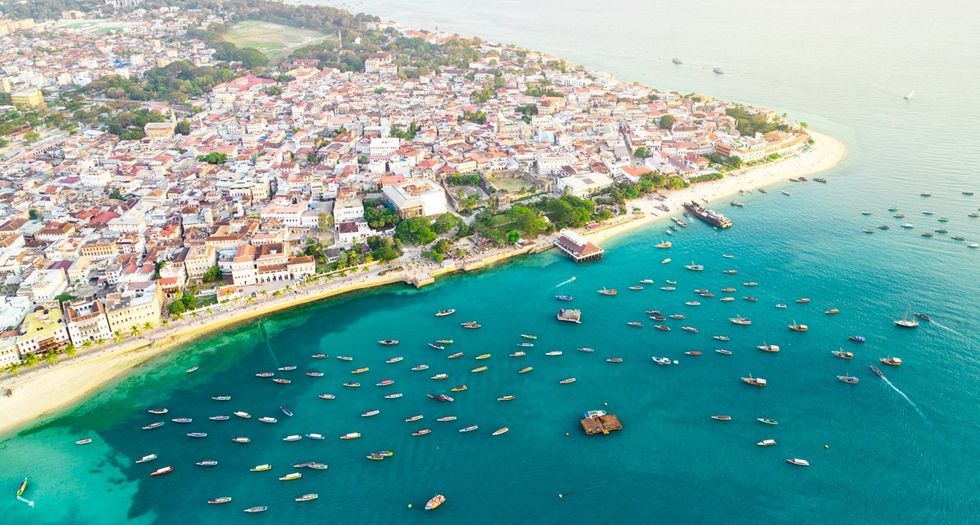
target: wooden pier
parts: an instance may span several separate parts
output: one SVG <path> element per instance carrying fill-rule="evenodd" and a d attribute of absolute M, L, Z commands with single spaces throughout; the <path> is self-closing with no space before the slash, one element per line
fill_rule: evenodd
<path fill-rule="evenodd" d="M 605 251 L 600 247 L 594 244 L 575 232 L 567 229 L 562 229 L 558 237 L 554 242 L 554 246 L 571 258 L 577 262 L 581 262 L 595 260 L 601 258 Z"/>
<path fill-rule="evenodd" d="M 600 434 L 607 435 L 613 431 L 623 430 L 622 424 L 616 415 L 612 414 L 606 414 L 597 416 L 587 417 L 580 420 L 580 423 L 586 435 L 591 435 Z"/>

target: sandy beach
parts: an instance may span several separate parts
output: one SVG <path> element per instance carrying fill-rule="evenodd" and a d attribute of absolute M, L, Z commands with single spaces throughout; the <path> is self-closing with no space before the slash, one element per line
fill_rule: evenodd
<path fill-rule="evenodd" d="M 629 203 L 629 208 L 639 208 L 639 212 L 630 210 L 630 214 L 594 230 L 581 232 L 593 242 L 599 244 L 606 240 L 681 212 L 683 202 L 696 201 L 709 203 L 736 195 L 741 190 L 748 192 L 801 176 L 810 176 L 829 169 L 840 163 L 846 155 L 847 149 L 845 144 L 833 137 L 809 131 L 814 142 L 809 151 L 771 163 L 753 167 L 731 174 L 720 180 L 697 184 L 681 190 L 668 192 L 664 201 L 650 198 L 638 199 Z M 671 211 L 665 212 L 656 207 L 666 205 Z"/>
<path fill-rule="evenodd" d="M 294 292 L 278 297 L 263 298 L 254 304 L 223 307 L 202 319 L 186 319 L 146 333 L 140 337 L 79 354 L 76 358 L 52 367 L 40 367 L 0 381 L 0 390 L 10 389 L 13 395 L 0 397 L 0 435 L 48 419 L 130 372 L 140 364 L 199 337 L 279 311 L 345 293 L 401 282 L 407 283 L 432 282 L 437 276 L 458 271 L 472 271 L 509 258 L 549 249 L 551 236 L 523 249 L 504 249 L 467 261 L 438 268 L 422 268 L 383 272 L 381 268 L 335 281 L 298 286 Z M 799 176 L 808 176 L 832 168 L 844 158 L 847 147 L 835 138 L 811 132 L 814 143 L 808 152 L 726 176 L 723 180 L 705 183 L 669 193 L 666 200 L 640 199 L 629 204 L 641 210 L 585 234 L 596 244 L 669 216 L 655 207 L 663 204 L 676 214 L 684 201 L 703 200 L 712 201 L 735 195 L 741 190 L 749 191 Z"/>

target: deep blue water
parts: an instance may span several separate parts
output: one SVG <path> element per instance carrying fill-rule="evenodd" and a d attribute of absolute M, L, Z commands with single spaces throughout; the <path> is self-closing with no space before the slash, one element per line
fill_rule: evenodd
<path fill-rule="evenodd" d="M 980 253 L 941 235 L 926 240 L 918 234 L 948 215 L 950 234 L 980 241 L 980 220 L 966 217 L 980 202 L 959 192 L 979 191 L 976 93 L 979 46 L 969 26 L 971 6 L 907 3 L 873 8 L 843 4 L 712 2 L 677 6 L 616 2 L 597 12 L 584 2 L 536 2 L 515 10 L 459 0 L 452 2 L 363 2 L 364 8 L 394 18 L 554 51 L 633 80 L 769 105 L 799 115 L 849 143 L 849 158 L 826 176 L 830 184 L 789 184 L 744 198 L 745 209 L 725 209 L 736 226 L 722 233 L 697 223 L 673 236 L 669 254 L 652 247 L 665 238 L 663 223 L 606 244 L 607 257 L 598 264 L 576 265 L 550 252 L 478 273 L 451 277 L 421 291 L 395 286 L 298 309 L 210 338 L 158 360 L 53 421 L 0 441 L 0 485 L 11 489 L 0 505 L 5 520 L 38 523 L 220 523 L 324 520 L 363 523 L 685 522 L 780 523 L 969 523 L 980 509 L 976 495 L 980 426 L 977 347 Z M 582 436 L 577 421 L 584 409 L 605 408 L 621 417 L 626 429 L 611 436 Z M 572 294 L 585 319 L 580 327 L 555 322 L 556 293 Z M 151 406 L 169 406 L 169 417 L 194 417 L 194 423 L 141 432 Z M 642 313 L 649 308 L 688 315 L 668 333 L 656 331 Z M 738 286 L 735 303 L 701 299 L 701 307 L 687 307 L 695 288 L 719 289 Z M 891 325 L 908 307 L 930 313 L 936 321 L 909 332 Z M 251 421 L 208 422 L 207 416 L 236 410 L 280 418 L 274 426 Z M 331 467 L 290 482 L 277 481 L 295 463 L 314 459 Z M 253 374 L 287 364 L 299 366 L 287 387 L 260 380 Z M 868 365 L 887 355 L 900 356 L 906 365 L 883 370 L 898 392 L 868 371 Z M 424 398 L 461 382 L 469 386 L 450 406 Z M 33 510 L 11 496 L 24 475 L 30 475 Z M 528 331 L 540 337 L 522 360 L 507 357 Z M 713 334 L 730 334 L 730 358 L 714 354 Z M 437 491 L 449 502 L 433 514 L 418 510 Z M 285 434 L 324 433 L 325 441 L 281 442 Z M 750 373 L 770 381 L 765 390 L 745 386 L 738 378 Z M 440 353 L 424 344 L 438 338 L 455 338 L 455 345 Z M 355 362 L 310 359 L 317 352 L 353 355 Z M 753 326 L 741 329 L 726 322 L 735 313 L 752 317 Z M 205 500 L 224 494 L 235 497 L 230 505 L 212 508 Z M 363 456 L 383 448 L 396 454 L 382 463 Z M 850 363 L 830 355 L 839 346 L 858 354 Z M 645 277 L 658 282 L 637 293 L 625 288 Z M 776 356 L 754 349 L 765 341 L 783 346 Z M 295 503 L 291 499 L 308 491 L 321 494 L 317 502 Z M 652 365 L 652 354 L 679 360 L 679 366 Z M 150 470 L 174 464 L 174 474 L 150 479 Z M 193 462 L 209 457 L 220 461 L 216 469 L 199 469 Z M 269 505 L 264 515 L 244 516 L 243 507 Z M 787 457 L 809 458 L 810 469 L 789 466 Z M 810 325 L 805 335 L 785 329 L 793 320 Z M 868 236 L 860 230 L 883 222 L 893 227 Z M 707 267 L 698 275 L 681 267 L 693 259 Z M 862 380 L 852 387 L 834 379 L 845 372 Z M 603 285 L 621 290 L 615 299 L 595 294 Z M 475 318 L 484 328 L 468 332 L 457 324 Z M 432 312 L 452 306 L 460 312 L 439 320 Z M 152 452 L 161 459 L 137 466 L 132 460 Z M 658 290 L 667 278 L 679 281 L 675 293 Z M 379 347 L 375 339 L 400 338 L 398 347 Z M 250 473 L 248 467 L 271 462 L 272 472 Z M 365 437 L 341 442 L 336 436 L 355 430 Z M 712 422 L 708 415 L 732 414 L 731 423 Z M 760 425 L 755 417 L 776 417 L 778 427 Z M 427 437 L 409 435 L 421 425 L 435 430 Z M 900 207 L 908 217 L 893 220 L 888 206 Z M 190 431 L 208 431 L 205 441 L 185 438 Z M 846 341 L 852 333 L 869 338 L 863 346 Z M 682 56 L 690 67 L 673 68 L 671 56 Z M 230 442 L 238 434 L 253 437 L 247 446 Z M 755 447 L 756 440 L 776 438 L 773 448 Z M 700 328 L 697 336 L 678 330 L 682 323 Z M 302 375 L 309 368 L 326 372 L 318 380 Z M 209 400 L 217 393 L 234 396 L 227 404 Z M 707 72 L 714 64 L 726 68 L 721 79 Z M 433 421 L 449 413 L 460 417 L 453 424 Z M 427 379 L 440 371 L 451 375 L 445 383 Z M 387 389 L 373 386 L 384 377 L 397 380 Z M 402 421 L 413 413 L 426 415 L 420 424 Z M 95 440 L 85 448 L 72 443 L 85 435 Z M 494 438 L 489 433 L 506 424 L 511 432 Z M 408 370 L 422 361 L 432 367 L 424 373 Z M 278 413 L 280 404 L 295 410 L 293 419 Z M 481 429 L 464 435 L 456 430 L 472 423 Z M 647 322 L 642 330 L 625 326 L 630 319 Z M 596 347 L 593 355 L 574 351 L 579 345 Z M 405 393 L 399 400 L 381 398 L 392 390 Z M 483 375 L 468 372 L 481 363 L 490 367 Z M 394 354 L 406 357 L 400 364 L 383 364 Z M 372 368 L 366 375 L 349 375 L 360 365 Z M 333 402 L 316 398 L 324 391 L 338 395 Z M 383 412 L 372 419 L 359 416 L 372 408 Z M 542 355 L 553 348 L 565 351 L 561 358 Z M 611 355 L 625 358 L 621 365 L 604 363 Z M 705 353 L 696 359 L 682 355 L 693 348 Z M 516 402 L 496 402 L 504 394 L 516 394 Z M 446 360 L 451 351 L 466 352 L 462 359 Z M 792 302 L 803 295 L 813 299 L 808 306 Z M 916 88 L 912 104 L 899 95 Z M 339 386 L 357 380 L 359 390 Z"/>

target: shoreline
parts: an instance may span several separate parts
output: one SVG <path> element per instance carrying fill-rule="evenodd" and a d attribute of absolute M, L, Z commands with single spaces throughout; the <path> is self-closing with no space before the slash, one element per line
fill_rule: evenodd
<path fill-rule="evenodd" d="M 408 270 L 402 269 L 382 274 L 383 268 L 374 268 L 365 275 L 358 275 L 325 285 L 319 283 L 303 286 L 293 293 L 244 307 L 237 304 L 229 311 L 208 316 L 205 320 L 187 320 L 170 327 L 156 329 L 139 338 L 108 345 L 51 367 L 38 368 L 0 380 L 0 388 L 13 390 L 13 396 L 0 396 L 0 437 L 7 438 L 19 431 L 56 417 L 111 383 L 128 375 L 142 364 L 201 337 L 281 311 L 348 293 L 401 283 L 422 287 L 434 283 L 439 276 L 460 272 L 475 271 L 515 257 L 550 250 L 554 235 L 548 235 L 524 247 L 499 250 L 457 263 Z M 833 168 L 846 156 L 846 146 L 835 138 L 810 131 L 814 143 L 810 151 L 727 175 L 724 179 L 699 184 L 668 193 L 665 202 L 645 197 L 628 203 L 629 213 L 627 217 L 583 234 L 593 242 L 600 243 L 656 222 L 679 212 L 683 202 L 702 199 L 712 201 L 781 182 L 793 177 L 806 176 Z M 664 213 L 653 206 L 665 204 L 672 210 Z M 633 207 L 640 208 L 642 213 L 632 212 Z"/>

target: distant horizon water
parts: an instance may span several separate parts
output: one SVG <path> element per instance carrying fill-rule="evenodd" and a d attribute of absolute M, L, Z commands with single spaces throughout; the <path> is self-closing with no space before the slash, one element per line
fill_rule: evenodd
<path fill-rule="evenodd" d="M 960 192 L 980 192 L 980 107 L 972 100 L 980 85 L 980 35 L 972 28 L 980 7 L 949 2 L 866 5 L 836 0 L 825 2 L 606 2 L 565 1 L 369 0 L 338 4 L 400 22 L 548 51 L 630 81 L 776 108 L 848 143 L 846 162 L 823 175 L 829 184 L 792 184 L 742 197 L 744 209 L 713 203 L 735 221 L 733 229 L 718 232 L 696 222 L 674 234 L 669 254 L 652 247 L 666 237 L 664 222 L 604 243 L 606 258 L 597 264 L 577 265 L 553 252 L 519 259 L 479 273 L 449 276 L 422 290 L 392 286 L 307 305 L 208 337 L 155 360 L 57 418 L 0 440 L 0 485 L 10 491 L 0 510 L 7 521 L 43 524 L 220 524 L 246 521 L 388 523 L 655 523 L 973 523 L 980 510 L 975 473 L 980 432 L 980 353 L 980 252 L 948 238 L 958 234 L 980 243 L 980 219 L 967 218 L 980 202 Z M 625 429 L 610 436 L 583 436 L 577 420 L 588 409 L 605 409 L 621 417 Z M 573 326 L 554 320 L 557 293 L 573 295 L 584 322 Z M 686 315 L 666 333 L 653 328 L 646 309 Z M 933 317 L 914 331 L 892 325 L 909 307 Z M 253 377 L 286 365 L 299 366 L 285 387 Z M 277 481 L 305 460 L 330 464 L 328 471 L 303 470 L 302 480 Z M 450 405 L 424 397 L 462 383 L 468 386 Z M 512 358 L 523 332 L 539 336 L 524 358 Z M 33 508 L 14 498 L 17 485 L 27 475 Z M 447 495 L 446 504 L 431 514 L 420 509 L 435 492 Z M 250 411 L 252 420 L 208 421 L 208 416 Z M 919 236 L 947 215 L 949 235 Z M 280 441 L 288 434 L 323 433 L 326 440 Z M 444 337 L 456 340 L 446 351 L 431 350 L 425 343 Z M 365 455 L 385 448 L 395 454 L 384 462 L 367 461 Z M 752 327 L 736 327 L 727 319 L 739 314 L 753 318 Z M 766 377 L 766 388 L 746 386 L 740 376 Z M 309 491 L 321 494 L 318 501 L 297 504 L 292 499 Z M 265 515 L 245 516 L 243 507 L 269 505 Z M 481 330 L 463 330 L 458 323 L 471 318 L 483 323 Z M 878 364 L 885 355 L 903 358 L 901 368 Z M 646 277 L 657 281 L 640 292 L 626 289 Z M 678 366 L 656 366 L 650 356 L 669 356 Z M 857 354 L 848 362 L 830 354 L 839 347 Z M 710 288 L 718 297 L 699 300 L 693 288 Z M 210 506 L 209 497 L 233 496 L 230 505 Z M 168 464 L 176 471 L 151 479 L 148 473 Z M 793 321 L 810 325 L 805 335 L 786 329 Z M 690 259 L 706 267 L 700 274 L 682 269 Z M 451 306 L 459 313 L 439 320 L 432 313 Z M 596 294 L 602 286 L 621 290 L 614 299 Z M 808 458 L 809 469 L 788 465 L 790 457 Z M 780 344 L 778 355 L 758 351 L 761 344 Z M 138 466 L 132 461 L 151 452 L 160 458 Z M 836 375 L 855 375 L 859 385 L 841 384 Z M 214 469 L 195 466 L 203 458 L 220 461 Z M 271 472 L 248 472 L 261 462 L 274 465 Z M 166 416 L 151 416 L 146 408 L 169 407 Z M 399 338 L 399 346 L 380 347 L 380 338 Z M 156 419 L 167 423 L 158 430 L 139 430 Z M 248 446 L 230 442 L 241 434 L 254 439 Z M 711 421 L 712 414 L 731 414 L 732 422 Z M 338 440 L 346 432 L 362 432 L 359 440 Z M 434 429 L 430 436 L 411 437 L 422 426 Z M 907 213 L 905 220 L 892 218 L 892 205 Z M 257 422 L 261 415 L 278 417 L 276 425 Z M 661 291 L 668 279 L 677 281 L 677 291 Z M 883 370 L 886 381 L 869 372 L 871 363 Z M 778 441 L 775 447 L 755 446 L 766 437 Z M 776 418 L 779 426 L 762 425 L 758 417 Z M 187 438 L 195 430 L 209 433 L 205 440 Z M 452 413 L 459 419 L 445 424 L 435 419 Z M 194 418 L 188 426 L 169 421 L 176 417 Z M 81 437 L 93 437 L 91 446 L 73 445 Z M 473 423 L 479 431 L 459 434 L 458 429 Z M 848 342 L 849 335 L 864 335 L 865 344 Z M 323 378 L 306 377 L 306 370 L 323 370 Z M 396 380 L 390 387 L 373 386 L 386 377 Z M 892 227 L 868 236 L 862 228 Z M 445 371 L 447 382 L 428 379 Z M 502 425 L 511 432 L 490 437 Z"/>

